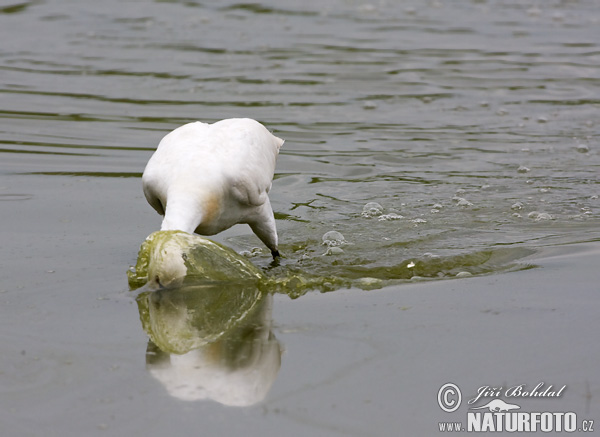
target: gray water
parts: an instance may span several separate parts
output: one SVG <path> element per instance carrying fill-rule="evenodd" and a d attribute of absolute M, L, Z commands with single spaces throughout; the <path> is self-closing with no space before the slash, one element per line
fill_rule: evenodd
<path fill-rule="evenodd" d="M 286 141 L 279 158 L 271 198 L 277 219 L 284 261 L 272 269 L 269 256 L 246 226 L 233 229 L 215 238 L 238 251 L 255 255 L 250 259 L 273 276 L 290 271 L 349 279 L 376 278 L 376 287 L 403 287 L 402 283 L 527 269 L 535 264 L 522 258 L 571 243 L 599 241 L 600 9 L 594 0 L 523 1 L 263 1 L 259 3 L 174 1 L 108 1 L 33 1 L 0 3 L 0 140 L 1 294 L 1 399 L 15 435 L 37 435 L 42 423 L 57 428 L 59 411 L 41 409 L 53 398 L 60 412 L 79 402 L 115 399 L 109 394 L 96 394 L 100 384 L 115 388 L 131 377 L 118 369 L 143 368 L 145 340 L 125 275 L 145 237 L 160 226 L 160 218 L 142 198 L 140 176 L 154 148 L 165 134 L 183 123 L 244 116 L 257 119 Z M 146 406 L 156 391 L 148 374 L 139 372 L 132 396 Z M 113 413 L 87 420 L 91 406 L 73 429 L 104 431 Z M 329 230 L 342 233 L 346 242 L 333 252 L 321 239 Z M 30 423 L 27 412 L 51 411 Z M 376 202 L 382 209 L 362 210 L 368 202 Z M 143 349 L 130 354 L 133 344 Z"/>

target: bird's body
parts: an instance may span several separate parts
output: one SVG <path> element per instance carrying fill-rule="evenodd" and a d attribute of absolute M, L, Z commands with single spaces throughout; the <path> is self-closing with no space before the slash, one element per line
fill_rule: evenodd
<path fill-rule="evenodd" d="M 183 125 L 165 136 L 146 166 L 142 178 L 144 194 L 149 203 L 160 214 L 165 216 L 160 230 L 177 230 L 204 235 L 213 235 L 240 223 L 247 223 L 261 240 L 271 251 L 274 256 L 278 256 L 278 242 L 274 217 L 268 195 L 271 185 L 278 153 L 283 141 L 270 133 L 262 124 L 250 119 L 227 119 L 211 124 L 196 122 Z"/>

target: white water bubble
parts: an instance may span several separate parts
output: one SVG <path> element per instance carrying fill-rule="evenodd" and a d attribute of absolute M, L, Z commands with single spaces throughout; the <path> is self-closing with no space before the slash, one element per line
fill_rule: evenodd
<path fill-rule="evenodd" d="M 430 209 L 430 213 L 435 214 L 439 213 L 440 211 L 443 207 L 443 205 L 437 203 L 433 205 L 431 211 Z"/>
<path fill-rule="evenodd" d="M 344 237 L 340 232 L 336 231 L 327 231 L 322 237 L 322 243 L 327 246 L 332 247 L 340 246 L 347 243 Z"/>
<path fill-rule="evenodd" d="M 377 103 L 376 103 L 372 101 L 367 101 L 363 103 L 363 109 L 368 110 L 372 110 L 377 108 L 378 107 Z"/>
<path fill-rule="evenodd" d="M 404 216 L 394 213 L 390 213 L 388 214 L 384 214 L 379 216 L 378 220 L 381 221 L 388 221 L 402 219 L 404 218 Z"/>
<path fill-rule="evenodd" d="M 469 277 L 473 275 L 469 272 L 465 271 L 462 271 L 458 273 L 455 275 L 457 278 Z"/>
<path fill-rule="evenodd" d="M 551 214 L 543 212 L 533 211 L 528 214 L 528 218 L 535 220 L 533 221 L 538 221 L 553 220 L 554 218 Z"/>
<path fill-rule="evenodd" d="M 375 202 L 369 202 L 363 207 L 362 216 L 366 218 L 370 218 L 381 215 L 383 212 L 383 208 L 379 203 Z"/>
<path fill-rule="evenodd" d="M 518 167 L 517 172 L 520 173 L 526 173 L 530 172 L 530 169 L 527 167 L 522 165 Z"/>
<path fill-rule="evenodd" d="M 457 206 L 466 207 L 474 206 L 473 205 L 473 203 L 464 198 L 456 196 L 452 199 L 457 203 Z"/>
<path fill-rule="evenodd" d="M 548 118 L 545 116 L 540 116 L 537 118 L 537 122 L 540 123 L 546 123 L 548 122 Z"/>
<path fill-rule="evenodd" d="M 576 147 L 576 151 L 580 153 L 588 153 L 589 151 L 589 146 L 588 146 L 585 144 L 578 144 Z"/>
<path fill-rule="evenodd" d="M 370 290 L 375 289 L 382 288 L 382 280 L 377 278 L 367 277 L 363 277 L 365 278 L 361 278 L 356 281 L 356 285 L 360 288 L 366 290 Z"/>
<path fill-rule="evenodd" d="M 262 249 L 258 247 L 255 247 L 250 250 L 244 250 L 240 252 L 240 256 L 241 255 L 245 257 L 250 258 L 254 257 L 259 256 L 263 253 Z"/>
<path fill-rule="evenodd" d="M 420 218 L 416 218 L 416 219 L 411 220 L 411 222 L 416 223 L 414 224 L 426 223 L 428 222 L 424 219 Z"/>
<path fill-rule="evenodd" d="M 324 253 L 325 256 L 340 255 L 344 253 L 344 250 L 339 247 L 335 246 L 330 246 L 327 250 L 325 254 Z"/>
<path fill-rule="evenodd" d="M 523 209 L 524 206 L 522 202 L 517 202 L 512 205 L 511 204 L 511 209 L 514 210 L 519 210 Z"/>

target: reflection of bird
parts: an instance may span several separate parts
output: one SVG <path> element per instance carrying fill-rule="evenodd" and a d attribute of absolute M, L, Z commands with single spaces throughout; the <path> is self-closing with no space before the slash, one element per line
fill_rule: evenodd
<path fill-rule="evenodd" d="M 273 384 L 281 367 L 282 347 L 272 332 L 272 295 L 263 293 L 252 284 L 225 284 L 186 287 L 142 293 L 136 298 L 143 328 L 150 338 L 146 355 L 147 370 L 176 398 L 189 401 L 211 399 L 225 405 L 236 406 L 251 406 L 263 400 Z"/>
<path fill-rule="evenodd" d="M 144 193 L 151 206 L 164 217 L 160 230 L 180 230 L 190 233 L 196 232 L 202 235 L 213 235 L 240 223 L 248 223 L 253 231 L 271 251 L 273 257 L 279 256 L 276 226 L 268 195 L 272 182 L 277 156 L 283 140 L 272 135 L 263 125 L 252 119 L 227 119 L 211 124 L 196 122 L 187 124 L 176 129 L 164 137 L 145 168 L 142 179 Z"/>

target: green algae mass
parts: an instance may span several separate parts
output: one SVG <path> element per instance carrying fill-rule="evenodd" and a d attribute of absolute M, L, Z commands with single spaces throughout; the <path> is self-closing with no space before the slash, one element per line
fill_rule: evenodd
<path fill-rule="evenodd" d="M 155 288 L 162 287 L 175 287 L 190 283 L 207 282 L 240 282 L 265 280 L 265 276 L 258 268 L 247 259 L 233 250 L 222 245 L 197 235 L 190 234 L 180 231 L 157 231 L 148 236 L 141 246 L 135 268 L 128 271 L 128 280 L 130 289 L 135 290 L 147 284 Z"/>
<path fill-rule="evenodd" d="M 135 268 L 128 270 L 129 288 L 134 290 L 145 286 L 147 290 L 168 289 L 189 285 L 216 284 L 225 285 L 229 283 L 250 284 L 261 291 L 285 294 L 292 298 L 297 298 L 312 290 L 324 292 L 353 287 L 365 290 L 379 289 L 389 285 L 419 279 L 433 279 L 462 277 L 469 273 L 473 275 L 492 273 L 502 270 L 530 268 L 528 265 L 513 263 L 518 259 L 529 255 L 532 251 L 522 248 L 502 248 L 442 257 L 429 254 L 407 259 L 400 257 L 396 260 L 380 259 L 365 259 L 350 252 L 361 249 L 349 247 L 345 252 L 334 257 L 318 255 L 303 259 L 284 258 L 279 262 L 261 269 L 248 259 L 229 248 L 200 236 L 179 231 L 159 231 L 153 233 L 142 243 Z"/>
<path fill-rule="evenodd" d="M 135 267 L 127 272 L 130 290 L 135 290 L 145 286 L 150 290 L 165 288 L 172 289 L 186 285 L 219 284 L 224 286 L 228 284 L 250 284 L 263 291 L 284 293 L 293 298 L 299 297 L 310 290 L 331 291 L 339 288 L 351 286 L 351 282 L 340 278 L 314 275 L 288 266 L 274 270 L 268 276 L 248 259 L 229 248 L 200 236 L 179 231 L 157 231 L 148 236 L 141 246 Z"/>

